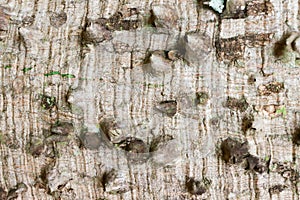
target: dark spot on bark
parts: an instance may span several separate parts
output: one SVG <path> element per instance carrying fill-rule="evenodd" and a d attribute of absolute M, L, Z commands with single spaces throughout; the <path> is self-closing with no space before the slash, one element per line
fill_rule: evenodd
<path fill-rule="evenodd" d="M 186 61 L 188 65 L 190 63 L 188 62 L 190 61 L 186 60 L 187 55 L 186 54 L 188 46 L 188 42 L 187 35 L 186 33 L 183 37 L 179 38 L 178 42 L 176 43 L 175 48 L 177 50 L 184 60 L 185 61 Z"/>
<path fill-rule="evenodd" d="M 298 171 L 294 170 L 296 169 L 288 168 L 290 169 L 287 169 L 280 174 L 284 177 L 284 178 L 289 180 L 293 183 L 295 183 L 299 181 L 299 175 Z"/>
<path fill-rule="evenodd" d="M 267 33 L 268 34 L 247 34 L 243 36 L 238 36 L 230 38 L 222 38 L 216 41 L 215 46 L 216 44 L 216 47 L 217 57 L 219 61 L 233 61 L 241 59 L 243 59 L 244 54 L 246 46 L 251 47 L 259 47 L 267 45 L 271 40 L 271 34 Z"/>
<path fill-rule="evenodd" d="M 294 132 L 292 136 L 292 140 L 294 144 L 299 145 L 300 145 L 300 127 L 297 127 Z"/>
<path fill-rule="evenodd" d="M 156 27 L 155 20 L 156 22 L 156 16 L 154 14 L 153 10 L 150 10 L 150 14 L 146 21 L 146 26 L 155 27 Z"/>
<path fill-rule="evenodd" d="M 36 187 L 37 187 L 45 189 L 47 188 L 48 181 L 47 174 L 49 170 L 45 165 L 44 167 L 42 167 L 40 175 L 38 180 L 40 181 L 36 181 L 36 185 L 37 183 Z"/>
<path fill-rule="evenodd" d="M 251 47 L 261 47 L 266 45 L 270 43 L 271 39 L 272 38 L 270 33 L 263 33 L 259 34 L 246 34 L 245 37 L 245 42 L 246 46 Z"/>
<path fill-rule="evenodd" d="M 209 122 L 212 126 L 216 127 L 219 126 L 220 122 L 220 118 L 218 117 L 214 117 L 212 118 L 211 118 Z"/>
<path fill-rule="evenodd" d="M 49 194 L 50 190 L 48 184 L 48 176 L 50 172 L 54 167 L 56 163 L 56 159 L 49 159 L 47 163 L 41 167 L 40 175 L 37 177 L 36 177 L 35 181 L 34 186 L 38 188 L 45 189 Z"/>
<path fill-rule="evenodd" d="M 226 107 L 227 107 L 232 110 L 238 110 L 241 112 L 247 111 L 245 110 L 247 109 L 249 105 L 246 100 L 245 96 L 243 96 L 239 99 L 233 97 L 229 97 L 228 95 L 227 100 L 224 105 Z"/>
<path fill-rule="evenodd" d="M 249 156 L 248 147 L 248 143 L 246 142 L 240 142 L 231 138 L 228 138 L 221 142 L 221 153 L 222 151 L 221 158 L 227 163 L 235 164 L 237 163 L 241 163 L 243 160 L 244 159 Z"/>
<path fill-rule="evenodd" d="M 190 177 L 187 177 L 186 179 L 185 186 L 186 190 L 191 194 L 196 195 L 200 195 L 204 194 L 207 190 L 206 190 L 205 186 L 203 186 L 201 182 Z"/>
<path fill-rule="evenodd" d="M 110 170 L 104 171 L 101 175 L 97 177 L 98 180 L 104 191 L 106 191 L 106 187 L 108 183 L 109 185 L 109 182 L 112 182 L 116 177 L 116 173 L 114 169 L 112 169 Z"/>
<path fill-rule="evenodd" d="M 209 187 L 211 184 L 212 182 L 213 181 L 205 177 L 203 177 L 202 181 L 205 186 L 205 187 Z"/>
<path fill-rule="evenodd" d="M 250 75 L 248 79 L 248 84 L 252 85 L 253 84 L 256 82 L 256 79 L 254 75 Z"/>
<path fill-rule="evenodd" d="M 57 190 L 61 190 L 66 186 L 66 182 L 65 184 L 62 184 L 57 186 Z"/>
<path fill-rule="evenodd" d="M 135 153 L 146 153 L 148 152 L 148 148 L 146 144 L 140 139 L 132 137 L 127 137 L 127 138 L 123 140 L 118 143 L 117 142 L 118 147 L 128 152 Z"/>
<path fill-rule="evenodd" d="M 50 17 L 50 24 L 55 27 L 57 28 L 61 26 L 66 23 L 67 19 L 67 14 L 64 12 L 55 12 L 57 13 L 53 13 Z"/>
<path fill-rule="evenodd" d="M 22 193 L 27 191 L 28 189 L 27 185 L 22 182 L 23 183 L 19 183 L 15 186 L 9 190 L 7 197 L 7 199 L 14 199 L 18 198 L 18 195 Z"/>
<path fill-rule="evenodd" d="M 279 93 L 283 88 L 284 90 L 284 84 L 282 83 L 277 82 L 273 82 L 268 84 L 267 83 L 266 88 L 267 90 L 273 93 Z"/>
<path fill-rule="evenodd" d="M 110 141 L 114 143 L 115 142 L 115 138 L 119 138 L 117 137 L 120 136 L 121 133 L 116 122 L 113 118 L 102 118 L 99 123 L 100 125 L 100 127 L 103 132 Z"/>
<path fill-rule="evenodd" d="M 223 16 L 222 18 L 238 19 L 242 19 L 247 17 L 247 13 L 246 12 L 244 8 L 244 10 L 240 9 L 236 9 L 235 12 L 228 14 Z"/>
<path fill-rule="evenodd" d="M 68 135 L 74 131 L 74 127 L 72 123 L 68 122 L 59 122 L 61 121 L 57 122 L 57 123 L 52 125 L 50 129 L 52 134 L 63 135 L 65 136 Z"/>
<path fill-rule="evenodd" d="M 224 13 L 222 13 L 221 17 L 226 19 L 230 18 L 231 19 L 240 19 L 245 18 L 247 17 L 247 13 L 245 7 L 246 6 L 242 4 L 238 4 L 233 1 L 230 1 L 226 3 L 226 9 Z"/>
<path fill-rule="evenodd" d="M 101 18 L 97 20 L 97 24 L 98 22 L 101 26 L 105 27 L 106 30 L 113 31 L 130 30 L 137 29 L 139 26 L 139 24 L 138 20 L 127 20 L 123 19 L 123 14 L 120 12 L 116 12 L 114 15 L 107 19 L 105 18 Z"/>
<path fill-rule="evenodd" d="M 222 151 L 221 157 L 226 163 L 235 164 L 241 164 L 244 169 L 246 170 L 250 170 L 254 171 L 258 173 L 262 173 L 268 171 L 269 167 L 269 159 L 268 161 L 264 161 L 255 156 L 251 155 L 248 151 L 249 147 L 247 142 L 240 142 L 231 138 L 226 138 L 221 144 L 221 153 Z"/>
<path fill-rule="evenodd" d="M 206 105 L 209 98 L 209 96 L 207 92 L 197 92 L 196 95 L 195 104 L 198 105 Z"/>
<path fill-rule="evenodd" d="M 177 50 L 172 50 L 168 51 L 165 51 L 165 57 L 170 60 L 173 61 L 175 61 L 179 59 L 183 59 L 183 55 Z"/>
<path fill-rule="evenodd" d="M 56 105 L 56 97 L 45 95 L 40 95 L 41 104 L 42 108 L 47 109 L 45 110 L 49 110 L 55 107 Z"/>
<path fill-rule="evenodd" d="M 18 193 L 17 195 L 16 189 L 10 189 L 8 193 L 7 198 L 9 200 L 13 200 L 18 198 Z"/>
<path fill-rule="evenodd" d="M 97 44 L 102 42 L 106 40 L 110 40 L 112 39 L 112 35 L 111 31 L 107 30 L 103 23 L 105 23 L 105 19 L 99 19 L 95 21 L 92 21 L 88 20 L 83 28 L 83 30 L 81 34 L 81 42 L 83 45 L 90 44 Z"/>
<path fill-rule="evenodd" d="M 283 56 L 287 46 L 286 43 L 287 39 L 290 37 L 291 33 L 286 33 L 285 35 L 284 33 L 280 40 L 275 43 L 274 46 L 273 51 L 273 55 L 277 58 L 279 58 Z"/>
<path fill-rule="evenodd" d="M 293 183 L 297 183 L 299 181 L 300 175 L 299 177 L 299 172 L 291 167 L 288 163 L 276 162 L 274 164 L 273 162 L 274 169 L 272 170 L 280 174 L 283 178 L 292 182 Z"/>
<path fill-rule="evenodd" d="M 162 113 L 168 115 L 166 116 L 172 117 L 176 114 L 177 110 L 177 102 L 174 100 L 165 100 L 167 101 L 163 101 L 159 102 L 159 103 L 155 108 Z"/>
<path fill-rule="evenodd" d="M 273 93 L 280 93 L 284 88 L 284 83 L 282 82 L 272 81 L 274 82 L 270 82 L 266 84 L 263 84 L 258 87 L 258 91 L 260 95 L 269 95 Z"/>
<path fill-rule="evenodd" d="M 242 126 L 241 128 L 244 134 L 246 134 L 247 130 L 251 129 L 253 124 L 254 118 L 252 114 L 250 115 L 245 115 L 242 119 Z"/>
<path fill-rule="evenodd" d="M 146 64 L 150 64 L 151 62 L 151 57 L 153 52 L 151 52 L 147 51 L 145 56 L 143 60 L 143 64 L 145 65 Z"/>
<path fill-rule="evenodd" d="M 6 200 L 7 198 L 7 191 L 5 191 L 1 186 L 0 188 L 0 199 L 2 200 Z"/>
<path fill-rule="evenodd" d="M 275 185 L 269 188 L 269 193 L 272 194 L 278 194 L 287 188 L 287 186 L 285 185 L 277 184 L 279 185 Z"/>
<path fill-rule="evenodd" d="M 261 161 L 258 157 L 252 155 L 248 155 L 250 156 L 246 157 L 246 161 L 248 161 L 246 163 L 245 170 L 254 170 L 255 172 L 262 173 L 268 170 L 268 166 L 267 168 L 266 163 Z"/>
<path fill-rule="evenodd" d="M 139 14 L 139 10 L 136 8 L 128 8 L 129 12 L 130 12 L 130 16 Z"/>
<path fill-rule="evenodd" d="M 134 20 L 126 20 L 122 21 L 122 22 L 119 27 L 115 27 L 116 29 L 114 30 L 129 30 L 136 29 L 139 25 L 138 26 L 138 21 L 136 20 L 132 21 Z"/>
<path fill-rule="evenodd" d="M 27 144 L 27 148 L 28 154 L 29 152 L 32 156 L 37 157 L 39 156 L 44 152 L 45 148 L 44 142 L 43 139 L 35 137 L 31 137 L 30 140 L 31 141 Z"/>
<path fill-rule="evenodd" d="M 88 44 L 96 44 L 102 42 L 106 40 L 111 40 L 112 38 L 112 31 L 132 30 L 136 29 L 140 26 L 140 22 L 138 20 L 134 19 L 124 19 L 123 15 L 121 12 L 117 12 L 109 18 L 100 18 L 96 20 L 87 20 L 81 34 L 81 42 L 83 45 Z M 136 12 L 138 12 L 137 9 Z"/>
<path fill-rule="evenodd" d="M 152 142 L 151 140 L 150 148 L 149 152 L 154 152 L 160 149 L 161 148 L 163 148 L 169 141 L 174 139 L 173 136 L 169 135 L 160 135 L 157 137 L 153 138 Z"/>
<path fill-rule="evenodd" d="M 75 89 L 74 89 L 70 87 L 69 87 L 66 92 L 65 95 L 64 94 L 61 98 L 63 102 L 67 107 L 69 110 L 72 110 L 72 104 L 73 102 L 72 103 L 73 98 L 72 100 L 73 96 L 72 95 L 75 91 Z"/>
<path fill-rule="evenodd" d="M 251 1 L 247 2 L 246 7 L 247 16 L 267 15 L 271 14 L 274 10 L 274 6 L 273 5 L 270 1 L 266 1 L 262 2 L 254 0 L 255 1 Z"/>
<path fill-rule="evenodd" d="M 27 16 L 23 18 L 22 22 L 23 26 L 31 26 L 33 23 L 35 19 L 35 16 L 33 15 L 31 16 Z"/>
<path fill-rule="evenodd" d="M 247 13 L 246 12 L 244 8 L 244 10 L 240 9 L 236 9 L 236 12 L 228 14 L 222 16 L 222 18 L 227 19 L 242 19 L 247 17 Z"/>
<path fill-rule="evenodd" d="M 149 158 L 149 147 L 140 139 L 132 137 L 127 137 L 126 139 L 122 140 L 118 143 L 114 144 L 118 147 L 126 151 L 126 155 L 128 160 L 133 162 L 134 163 L 141 163 L 145 161 Z"/>
<path fill-rule="evenodd" d="M 230 38 L 223 39 L 219 39 L 221 40 L 216 41 L 216 48 L 217 56 L 219 61 L 227 60 L 231 61 L 241 59 L 243 58 L 245 49 L 245 40 L 243 36 L 239 36 Z"/>

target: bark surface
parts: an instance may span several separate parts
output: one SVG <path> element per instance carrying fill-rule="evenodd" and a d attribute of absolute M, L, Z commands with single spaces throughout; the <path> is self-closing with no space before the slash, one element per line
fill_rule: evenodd
<path fill-rule="evenodd" d="M 0 199 L 110 199 L 134 199 L 138 200 L 167 199 L 299 199 L 300 111 L 299 57 L 296 40 L 299 27 L 299 2 L 295 0 L 286 1 L 272 0 L 229 0 L 221 15 L 205 2 L 200 0 L 137 1 L 55 0 L 46 1 L 30 0 L 0 0 Z"/>

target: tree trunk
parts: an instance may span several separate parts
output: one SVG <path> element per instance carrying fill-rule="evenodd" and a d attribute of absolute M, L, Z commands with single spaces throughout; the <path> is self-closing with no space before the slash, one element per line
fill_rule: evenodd
<path fill-rule="evenodd" d="M 1 63 L 0 124 L 0 199 L 143 199 L 299 199 L 298 169 L 300 136 L 299 119 L 300 94 L 298 54 L 297 50 L 298 12 L 298 1 L 258 0 L 228 0 L 225 9 L 215 7 L 212 2 L 222 5 L 222 1 L 160 1 L 94 1 L 90 0 L 60 1 L 10 1 L 0 0 L 0 58 Z"/>

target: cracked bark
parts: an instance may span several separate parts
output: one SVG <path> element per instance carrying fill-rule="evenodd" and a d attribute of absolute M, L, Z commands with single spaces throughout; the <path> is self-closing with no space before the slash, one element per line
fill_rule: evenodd
<path fill-rule="evenodd" d="M 214 199 L 298 199 L 299 131 L 300 122 L 299 109 L 299 64 L 295 54 L 291 50 L 283 57 L 274 56 L 273 48 L 287 32 L 298 31 L 298 1 L 231 1 L 230 10 L 218 15 L 200 2 L 192 0 L 160 3 L 155 1 L 48 1 L 4 1 L 0 2 L 0 110 L 0 199 Z M 100 122 L 105 119 L 110 119 L 102 130 Z"/>

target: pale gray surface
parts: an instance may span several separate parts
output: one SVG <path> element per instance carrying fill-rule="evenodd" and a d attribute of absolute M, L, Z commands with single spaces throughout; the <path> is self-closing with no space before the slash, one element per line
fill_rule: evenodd
<path fill-rule="evenodd" d="M 272 54 L 272 47 L 285 31 L 298 31 L 298 0 L 286 1 L 270 0 L 271 8 L 265 12 L 259 12 L 242 19 L 223 19 L 220 26 L 214 13 L 197 6 L 194 0 L 157 2 L 147 1 L 86 1 L 82 0 L 68 1 L 8 1 L 0 0 L 0 21 L 6 30 L 0 32 L 1 71 L 0 106 L 1 143 L 0 160 L 0 186 L 7 191 L 18 183 L 26 183 L 28 190 L 18 195 L 18 199 L 55 199 L 55 191 L 61 190 L 60 199 L 66 199 L 227 199 L 298 199 L 299 184 L 293 184 L 276 172 L 258 174 L 244 170 L 238 165 L 227 165 L 218 156 L 220 141 L 230 136 L 247 140 L 250 145 L 250 153 L 261 158 L 271 157 L 271 162 L 285 162 L 298 171 L 299 159 L 299 147 L 292 145 L 291 135 L 299 120 L 299 68 L 293 59 L 283 62 L 277 61 Z M 97 133 L 102 141 L 98 122 L 101 117 L 114 117 L 124 135 L 140 138 L 149 144 L 154 136 L 164 133 L 172 135 L 175 139 L 145 163 L 139 165 L 127 162 L 124 152 L 112 147 L 101 146 L 96 151 L 78 147 L 78 137 L 84 126 L 90 133 Z M 101 17 L 109 18 L 117 11 L 122 11 L 125 18 L 128 15 L 127 8 L 137 8 L 140 12 L 139 21 L 148 15 L 151 8 L 157 17 L 157 28 L 143 27 L 128 31 L 124 30 L 112 31 L 110 40 L 105 40 L 98 44 L 81 45 L 80 37 L 86 19 L 93 21 Z M 41 137 L 43 129 L 47 129 L 58 119 L 75 123 L 75 131 L 71 134 L 69 143 L 58 142 L 54 145 L 60 155 L 55 159 L 48 158 L 43 155 L 35 157 L 27 153 L 26 146 L 30 140 L 30 135 Z M 214 41 L 238 36 L 270 34 L 262 44 L 257 44 L 253 41 L 247 41 L 241 56 L 233 62 L 218 56 Z M 200 180 L 209 179 L 211 183 L 203 195 L 189 195 L 184 185 L 187 176 Z M 174 117 L 164 116 L 153 108 L 162 100 L 176 100 L 178 104 L 178 111 Z M 245 112 L 233 111 L 223 106 L 228 96 L 238 98 L 244 95 L 250 106 Z M 284 82 L 284 90 L 278 94 L 259 96 L 257 89 L 260 85 L 272 81 Z M 42 108 L 38 96 L 42 93 L 56 97 L 58 103 L 57 110 L 53 109 L 50 113 Z M 107 185 L 105 193 L 98 179 L 103 170 L 116 169 L 116 178 Z M 245 137 L 241 130 L 241 120 L 245 113 L 254 113 L 253 127 L 256 131 L 248 131 Z M 184 60 L 171 61 L 163 57 L 161 51 L 174 49 L 185 50 Z M 286 116 L 270 115 L 263 106 L 273 105 L 286 106 Z M 206 91 L 210 97 L 206 105 L 196 107 L 194 100 L 197 91 Z M 47 165 L 47 185 L 49 192 L 36 186 L 37 178 Z M 50 17 L 55 13 L 66 12 L 67 21 L 61 25 L 50 21 Z M 70 80 L 57 75 L 45 77 L 50 71 L 73 74 L 77 77 Z M 285 189 L 278 194 L 270 195 L 269 188 L 277 184 L 287 185 Z M 154 51 L 148 64 L 142 64 L 148 51 Z M 24 23 L 24 17 L 35 15 L 32 25 Z M 253 85 L 248 83 L 248 79 L 252 74 L 257 79 Z M 97 25 L 93 25 L 101 40 L 109 36 L 97 32 Z M 265 74 L 273 74 L 264 78 L 259 71 L 263 66 Z M 74 109 L 68 109 L 66 98 Z M 25 73 L 21 70 L 29 67 L 33 68 Z M 74 89 L 67 98 L 70 87 Z M 12 65 L 10 69 L 3 69 L 8 65 Z M 250 1 L 254 4 L 262 1 Z"/>

